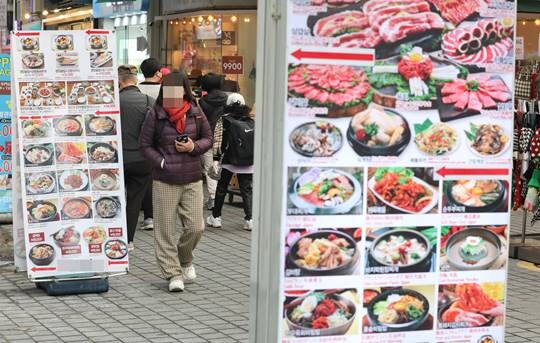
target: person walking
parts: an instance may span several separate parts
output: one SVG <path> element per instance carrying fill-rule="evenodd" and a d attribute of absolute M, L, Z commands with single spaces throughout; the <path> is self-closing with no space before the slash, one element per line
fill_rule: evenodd
<path fill-rule="evenodd" d="M 158 97 L 161 86 L 161 82 L 163 77 L 162 66 L 158 60 L 154 58 L 148 58 L 141 62 L 140 69 L 145 79 L 145 80 L 138 85 L 141 92 L 150 96 L 154 99 Z M 144 197 L 143 202 L 144 219 L 140 228 L 143 230 L 153 230 L 153 218 L 152 195 L 152 186 L 151 182 Z"/>
<path fill-rule="evenodd" d="M 188 78 L 184 72 L 175 71 L 164 77 L 158 97 L 154 105 L 147 114 L 139 140 L 141 152 L 152 165 L 153 176 L 154 237 L 156 259 L 163 275 L 169 282 L 169 292 L 184 291 L 184 281 L 191 282 L 197 277 L 193 262 L 193 252 L 202 236 L 204 228 L 203 207 L 203 196 L 201 156 L 212 147 L 211 129 L 205 116 L 197 105 L 191 91 Z M 180 223 L 184 228 L 179 240 L 175 233 Z"/>
<path fill-rule="evenodd" d="M 221 90 L 223 85 L 223 76 L 212 73 L 208 73 L 201 78 L 201 88 L 206 94 L 198 101 L 201 107 L 206 116 L 211 128 L 213 136 L 214 134 L 216 125 L 219 119 L 223 114 L 224 107 L 226 104 L 228 95 Z M 210 177 L 211 170 L 214 166 L 213 152 L 210 149 L 202 158 L 203 167 L 206 175 L 207 189 L 209 196 L 207 204 L 207 209 L 212 210 L 214 206 L 217 181 Z"/>
<path fill-rule="evenodd" d="M 139 150 L 139 138 L 142 126 L 145 120 L 148 107 L 154 103 L 154 99 L 149 96 L 142 93 L 137 86 L 137 67 L 130 65 L 122 65 L 118 67 L 120 112 L 121 120 L 123 154 L 124 174 L 124 178 L 126 194 L 126 213 L 128 237 L 128 247 L 131 252 L 134 248 L 134 237 L 137 224 L 142 205 L 143 198 L 151 181 L 151 167 Z"/>
<path fill-rule="evenodd" d="M 224 203 L 233 174 L 237 175 L 240 188 L 245 216 L 244 230 L 253 230 L 252 207 L 252 191 L 254 140 L 254 121 L 250 114 L 250 108 L 246 106 L 243 96 L 237 93 L 232 93 L 228 97 L 224 113 L 225 113 L 217 123 L 215 137 L 215 157 L 217 160 L 222 159 L 222 168 L 216 191 L 215 205 L 211 215 L 207 219 L 207 224 L 211 227 L 218 228 L 222 227 L 222 223 L 221 216 Z"/>

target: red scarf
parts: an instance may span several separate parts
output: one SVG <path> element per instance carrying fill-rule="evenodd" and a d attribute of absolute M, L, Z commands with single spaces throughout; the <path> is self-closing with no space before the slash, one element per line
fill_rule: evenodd
<path fill-rule="evenodd" d="M 182 107 L 178 108 L 175 107 L 171 108 L 163 108 L 168 113 L 169 117 L 169 121 L 175 126 L 178 133 L 183 134 L 185 129 L 186 123 L 186 113 L 190 110 L 191 106 L 189 101 L 184 100 Z"/>

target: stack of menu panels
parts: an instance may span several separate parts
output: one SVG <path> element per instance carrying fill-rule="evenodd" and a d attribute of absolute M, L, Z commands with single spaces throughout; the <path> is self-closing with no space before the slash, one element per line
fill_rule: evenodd
<path fill-rule="evenodd" d="M 12 62 L 14 73 L 16 100 L 17 141 L 21 164 L 22 201 L 24 210 L 25 246 L 15 250 L 27 257 L 28 276 L 32 279 L 78 273 L 127 271 L 128 265 L 125 216 L 125 206 L 117 74 L 115 55 L 115 34 L 104 30 L 81 31 L 38 31 L 13 33 Z"/>
<path fill-rule="evenodd" d="M 281 261 L 281 295 L 280 328 L 282 342 L 503 342 L 509 237 L 509 212 L 512 139 L 515 3 L 511 1 L 456 0 L 287 0 L 287 95 L 285 111 L 284 196 Z"/>

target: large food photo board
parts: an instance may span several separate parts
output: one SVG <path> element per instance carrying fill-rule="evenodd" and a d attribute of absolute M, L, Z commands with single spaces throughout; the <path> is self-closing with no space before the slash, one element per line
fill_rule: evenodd
<path fill-rule="evenodd" d="M 25 235 L 25 253 L 29 278 L 35 278 L 92 272 L 119 272 L 127 270 L 128 265 L 120 117 L 119 108 L 115 33 L 104 30 L 80 31 L 38 31 L 13 33 L 12 62 L 14 72 L 16 101 L 16 118 L 18 134 Z"/>
<path fill-rule="evenodd" d="M 511 1 L 488 0 L 287 0 L 287 95 L 285 111 L 284 196 L 281 261 L 281 293 L 280 330 L 282 342 L 504 342 L 512 138 L 515 3 Z"/>

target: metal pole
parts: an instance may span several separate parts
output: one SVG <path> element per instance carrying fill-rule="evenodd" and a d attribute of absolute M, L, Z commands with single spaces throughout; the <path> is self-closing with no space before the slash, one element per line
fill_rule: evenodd
<path fill-rule="evenodd" d="M 527 219 L 528 213 L 525 209 L 524 212 L 522 224 L 522 225 L 521 244 L 524 245 L 525 243 L 526 235 Z"/>

